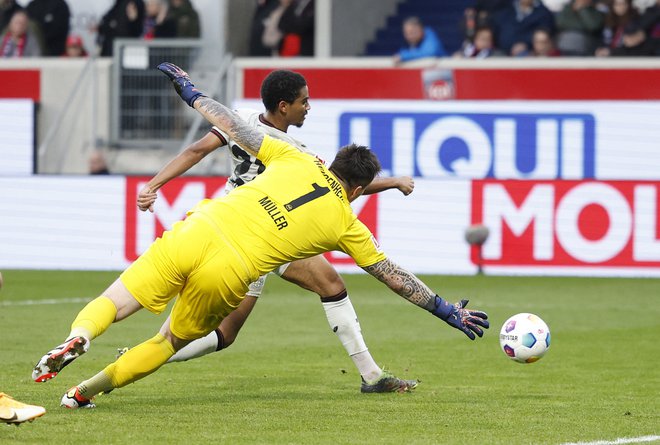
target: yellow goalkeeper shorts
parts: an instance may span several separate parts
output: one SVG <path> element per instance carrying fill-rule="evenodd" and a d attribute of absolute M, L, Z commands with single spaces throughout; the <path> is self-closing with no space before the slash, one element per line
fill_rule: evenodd
<path fill-rule="evenodd" d="M 216 227 L 194 213 L 185 221 L 175 223 L 171 231 L 167 231 L 120 276 L 122 282 L 141 305 L 156 314 L 163 312 L 170 301 L 179 294 L 171 313 L 170 330 L 176 337 L 185 340 L 193 340 L 204 336 L 216 328 L 222 319 L 235 309 L 243 298 L 248 288 L 248 284 L 258 277 L 256 271 L 250 272 L 244 261 Z"/>

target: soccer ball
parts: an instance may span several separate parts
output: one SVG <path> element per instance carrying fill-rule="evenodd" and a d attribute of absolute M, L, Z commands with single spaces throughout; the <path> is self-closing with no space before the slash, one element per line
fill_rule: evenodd
<path fill-rule="evenodd" d="M 509 318 L 502 327 L 500 333 L 500 344 L 504 353 L 513 360 L 520 363 L 532 363 L 538 361 L 546 353 L 550 346 L 551 338 L 550 332 L 545 322 L 539 317 L 533 314 L 527 313 L 520 313 Z"/>

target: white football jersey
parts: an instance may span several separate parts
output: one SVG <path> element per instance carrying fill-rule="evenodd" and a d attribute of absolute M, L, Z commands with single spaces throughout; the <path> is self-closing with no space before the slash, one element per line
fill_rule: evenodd
<path fill-rule="evenodd" d="M 223 146 L 227 145 L 230 152 L 230 157 L 232 164 L 232 172 L 227 182 L 226 189 L 228 191 L 253 180 L 254 178 L 265 170 L 265 166 L 255 157 L 250 154 L 238 145 L 235 141 L 230 139 L 226 133 L 214 126 L 211 130 L 223 143 Z M 262 113 L 256 110 L 250 109 L 239 109 L 235 110 L 242 119 L 246 121 L 250 126 L 270 136 L 287 142 L 298 149 L 302 152 L 317 156 L 313 152 L 306 147 L 303 143 L 292 137 L 288 134 L 276 128 L 262 117 Z"/>

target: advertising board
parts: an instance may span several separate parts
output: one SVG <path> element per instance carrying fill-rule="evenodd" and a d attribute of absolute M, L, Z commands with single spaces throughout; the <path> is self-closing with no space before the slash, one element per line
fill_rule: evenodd
<path fill-rule="evenodd" d="M 292 128 L 290 132 L 327 160 L 331 160 L 338 147 L 353 142 L 370 146 L 379 157 L 384 169 L 383 175 L 407 175 L 427 178 L 568 179 L 625 179 L 652 180 L 660 177 L 660 127 L 656 124 L 660 111 L 660 101 L 579 101 L 558 102 L 546 101 L 467 101 L 445 102 L 415 101 L 340 101 L 311 99 L 312 107 L 303 128 Z M 235 108 L 263 108 L 257 100 L 235 101 Z"/>
<path fill-rule="evenodd" d="M 660 206 L 660 181 L 532 180 L 505 180 L 427 179 L 419 178 L 413 194 L 404 197 L 397 189 L 362 197 L 353 203 L 354 211 L 376 236 L 384 251 L 397 263 L 416 273 L 439 274 L 473 274 L 481 261 L 485 272 L 495 274 L 660 276 L 660 228 L 658 213 Z M 205 197 L 216 197 L 222 193 L 225 178 L 180 177 L 161 189 L 153 213 L 138 211 L 135 199 L 146 178 L 106 177 L 0 177 L 0 268 L 121 270 L 125 268 L 159 236 Z M 474 223 L 484 223 L 491 231 L 480 256 L 464 240 L 465 229 Z M 340 272 L 362 272 L 344 253 L 332 252 L 325 256 Z"/>
<path fill-rule="evenodd" d="M 0 176 L 7 175 L 28 175 L 33 173 L 35 166 L 35 103 L 30 99 L 0 99 Z"/>

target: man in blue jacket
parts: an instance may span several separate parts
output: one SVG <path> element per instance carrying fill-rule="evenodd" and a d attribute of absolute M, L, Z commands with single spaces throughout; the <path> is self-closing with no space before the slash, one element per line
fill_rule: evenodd
<path fill-rule="evenodd" d="M 425 27 L 419 18 L 413 16 L 404 20 L 403 25 L 403 34 L 406 44 L 394 57 L 397 64 L 403 62 L 430 57 L 443 57 L 447 55 L 442 43 L 435 32 L 429 27 Z"/>

